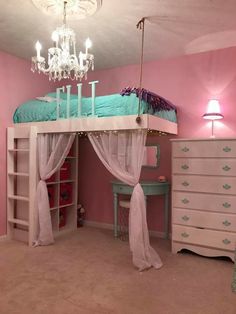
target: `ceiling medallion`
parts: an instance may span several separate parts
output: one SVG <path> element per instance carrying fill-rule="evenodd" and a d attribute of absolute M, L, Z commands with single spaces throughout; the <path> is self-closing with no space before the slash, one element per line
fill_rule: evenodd
<path fill-rule="evenodd" d="M 68 18 L 71 19 L 82 19 L 95 14 L 100 8 L 102 4 L 102 0 L 67 0 L 67 4 L 66 13 Z M 36 7 L 44 13 L 50 15 L 61 15 L 63 14 L 64 6 L 64 1 L 62 0 L 32 0 L 32 1 Z"/>

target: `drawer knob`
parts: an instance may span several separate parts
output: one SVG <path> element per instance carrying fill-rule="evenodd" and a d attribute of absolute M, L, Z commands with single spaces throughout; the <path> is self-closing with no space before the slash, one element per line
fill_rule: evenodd
<path fill-rule="evenodd" d="M 190 185 L 189 184 L 187 181 L 183 181 L 185 182 L 182 182 L 182 185 L 186 187 Z"/>
<path fill-rule="evenodd" d="M 225 190 L 228 190 L 232 187 L 230 185 L 226 184 L 224 184 L 223 187 Z"/>
<path fill-rule="evenodd" d="M 183 202 L 181 203 L 188 204 L 189 202 L 189 200 L 185 198 L 181 200 Z"/>
<path fill-rule="evenodd" d="M 231 150 L 231 148 L 227 146 L 226 145 L 223 149 L 224 152 L 230 152 Z"/>
<path fill-rule="evenodd" d="M 184 215 L 183 217 L 182 215 L 182 220 L 187 221 L 190 219 L 188 216 Z"/>
<path fill-rule="evenodd" d="M 188 152 L 189 150 L 189 148 L 185 146 L 186 147 L 182 148 L 183 153 L 184 152 Z"/>
<path fill-rule="evenodd" d="M 181 236 L 185 238 L 189 237 L 189 233 L 188 235 L 186 232 L 182 232 L 184 233 L 181 233 Z"/>
<path fill-rule="evenodd" d="M 189 166 L 185 164 L 180 167 L 184 170 L 190 169 L 189 168 Z"/>
<path fill-rule="evenodd" d="M 231 223 L 227 220 L 223 221 L 222 224 L 226 226 L 226 227 L 231 225 Z"/>
<path fill-rule="evenodd" d="M 228 171 L 232 168 L 226 165 L 225 166 L 221 168 L 225 171 Z"/>
<path fill-rule="evenodd" d="M 231 204 L 227 202 L 226 202 L 221 205 L 225 208 L 230 208 L 231 206 Z"/>
<path fill-rule="evenodd" d="M 227 239 L 222 240 L 223 243 L 227 245 L 231 243 L 231 241 L 226 238 Z"/>

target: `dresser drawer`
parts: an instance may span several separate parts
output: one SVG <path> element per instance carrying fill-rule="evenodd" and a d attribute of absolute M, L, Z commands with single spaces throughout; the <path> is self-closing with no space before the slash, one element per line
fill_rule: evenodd
<path fill-rule="evenodd" d="M 172 169 L 173 173 L 186 174 L 219 175 L 232 176 L 236 176 L 236 159 L 224 159 L 226 158 L 218 159 L 210 159 L 204 158 L 206 159 L 194 158 L 175 158 L 177 159 L 173 159 L 172 165 Z"/>
<path fill-rule="evenodd" d="M 210 176 L 206 176 L 180 175 L 173 175 L 173 190 L 202 192 L 209 193 L 232 194 L 236 194 L 236 178 L 228 177 Z"/>
<path fill-rule="evenodd" d="M 172 241 L 185 242 L 185 243 L 201 245 L 208 247 L 217 248 L 225 250 L 234 251 L 236 246 L 236 233 L 229 232 L 223 231 L 217 231 L 205 229 L 200 229 L 192 227 L 177 225 L 174 224 L 172 227 Z"/>
<path fill-rule="evenodd" d="M 236 157 L 236 140 L 201 140 L 197 141 L 180 141 L 172 142 L 172 151 L 173 157 L 229 157 Z"/>
<path fill-rule="evenodd" d="M 236 215 L 236 196 L 226 195 L 216 195 L 212 196 L 211 194 L 205 194 L 186 192 L 180 192 L 174 191 L 172 195 L 172 207 L 186 208 L 203 210 L 212 211 L 217 211 L 227 213 L 235 213 Z"/>
<path fill-rule="evenodd" d="M 172 219 L 174 224 L 178 224 L 191 226 L 205 228 L 215 229 L 227 231 L 232 231 L 236 232 L 236 214 L 212 213 L 208 212 L 204 212 L 192 210 L 182 209 L 173 208 L 173 210 Z"/>

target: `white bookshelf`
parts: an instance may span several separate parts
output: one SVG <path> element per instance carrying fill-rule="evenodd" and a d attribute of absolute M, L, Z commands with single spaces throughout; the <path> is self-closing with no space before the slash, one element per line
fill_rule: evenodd
<path fill-rule="evenodd" d="M 48 192 L 52 195 L 49 199 L 50 201 L 50 209 L 52 224 L 53 231 L 55 236 L 64 232 L 76 229 L 77 227 L 77 205 L 78 173 L 78 137 L 76 136 L 70 152 L 66 158 L 65 162 L 59 170 L 53 175 L 53 179 L 51 178 L 47 182 Z"/>

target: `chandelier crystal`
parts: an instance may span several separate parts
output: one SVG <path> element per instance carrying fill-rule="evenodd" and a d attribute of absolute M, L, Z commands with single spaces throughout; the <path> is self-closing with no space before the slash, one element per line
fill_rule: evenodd
<path fill-rule="evenodd" d="M 42 46 L 38 40 L 35 46 L 37 52 L 36 56 L 32 57 L 32 63 L 31 70 L 34 72 L 43 73 L 49 76 L 49 80 L 60 81 L 61 79 L 82 80 L 83 77 L 87 78 L 87 73 L 91 67 L 92 71 L 94 68 L 94 56 L 88 52 L 92 45 L 91 41 L 88 37 L 85 43 L 85 52 L 80 51 L 77 57 L 76 48 L 76 36 L 74 31 L 67 26 L 66 16 L 67 17 L 66 11 L 67 5 L 67 1 L 64 1 L 63 13 L 64 17 L 62 26 L 57 28 L 52 34 L 52 39 L 54 43 L 54 47 L 48 48 L 48 57 L 47 64 L 45 58 L 41 56 L 41 52 Z"/>

